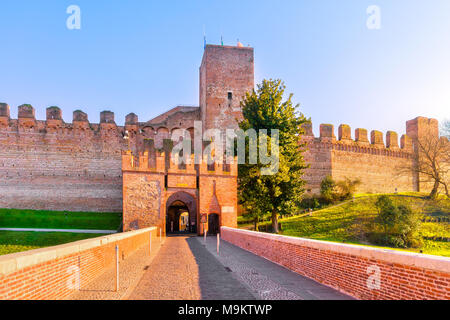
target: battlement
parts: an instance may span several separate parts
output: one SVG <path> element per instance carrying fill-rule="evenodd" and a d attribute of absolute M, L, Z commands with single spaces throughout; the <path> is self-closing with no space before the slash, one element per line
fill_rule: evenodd
<path fill-rule="evenodd" d="M 439 136 L 439 124 L 437 119 L 422 117 L 417 117 L 413 119 L 406 122 L 406 131 L 413 141 L 421 136 L 427 135 L 431 134 L 437 137 Z"/>
<path fill-rule="evenodd" d="M 151 149 L 147 151 L 139 152 L 136 156 L 130 151 L 122 152 L 122 171 L 128 171 L 143 172 L 164 174 L 173 175 L 179 174 L 186 175 L 200 175 L 223 176 L 221 175 L 237 176 L 237 156 L 234 159 L 230 158 L 225 162 L 222 158 L 212 164 L 208 164 L 208 157 L 204 156 L 199 164 L 195 164 L 195 156 L 191 155 L 188 159 L 181 161 L 180 157 L 177 153 L 173 155 L 169 152 L 154 150 Z M 147 142 L 147 144 L 152 144 L 151 142 Z"/>
<path fill-rule="evenodd" d="M 137 155 L 135 155 L 129 150 L 122 153 L 122 170 L 125 171 L 148 172 L 151 172 L 164 174 L 166 169 L 165 160 L 165 153 L 157 151 L 155 156 L 154 166 L 150 160 L 151 155 L 148 151 L 142 152 Z"/>
<path fill-rule="evenodd" d="M 389 130 L 386 134 L 386 142 L 384 141 L 382 132 L 376 130 L 370 131 L 370 141 L 368 137 L 368 129 L 360 128 L 355 129 L 355 139 L 352 139 L 350 126 L 346 124 L 341 124 L 338 128 L 338 137 L 336 138 L 334 131 L 334 126 L 331 124 L 320 124 L 320 137 L 314 137 L 311 123 L 307 123 L 303 125 L 304 139 L 310 146 L 313 144 L 317 146 L 327 146 L 334 150 L 341 150 L 353 152 L 376 154 L 398 157 L 411 157 L 413 149 L 412 139 L 405 134 L 401 136 L 399 145 L 398 133 Z"/>
<path fill-rule="evenodd" d="M 47 132 L 54 133 L 54 129 L 95 130 L 110 130 L 115 128 L 120 129 L 126 129 L 130 126 L 130 129 L 139 124 L 137 115 L 133 113 L 128 114 L 125 119 L 125 126 L 123 127 L 116 125 L 113 112 L 109 111 L 102 111 L 100 114 L 100 124 L 89 123 L 88 116 L 85 112 L 76 109 L 73 113 L 72 123 L 68 123 L 64 122 L 61 109 L 56 106 L 51 106 L 46 109 L 46 120 L 37 120 L 35 116 L 35 110 L 33 106 L 29 104 L 25 104 L 18 106 L 18 119 L 10 119 L 10 108 L 8 104 L 4 103 L 0 103 L 0 130 L 13 131 L 20 131 L 24 129 L 28 131 L 36 130 L 41 131 L 48 129 Z"/>

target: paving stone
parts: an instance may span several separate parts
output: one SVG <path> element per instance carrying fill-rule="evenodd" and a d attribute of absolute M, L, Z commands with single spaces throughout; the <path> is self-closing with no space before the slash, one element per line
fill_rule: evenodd
<path fill-rule="evenodd" d="M 227 268 L 231 269 L 240 281 L 246 284 L 252 290 L 257 292 L 258 299 L 267 300 L 346 300 L 352 298 L 306 277 L 302 276 L 283 267 L 231 244 L 225 241 L 221 241 L 220 246 L 220 252 L 217 256 L 217 242 L 216 238 L 208 237 L 206 243 L 206 248 L 212 254 Z M 197 242 L 204 244 L 198 237 Z"/>
<path fill-rule="evenodd" d="M 208 237 L 205 245 L 203 238 L 194 236 L 174 236 L 167 239 L 157 252 L 157 246 L 150 257 L 147 248 L 142 248 L 120 263 L 120 292 L 114 292 L 115 271 L 114 267 L 107 269 L 104 274 L 74 295 L 69 299 L 96 300 L 116 300 L 120 299 L 141 300 L 295 300 L 317 300 L 352 299 L 335 290 L 293 272 L 287 269 L 226 242 L 221 240 L 220 255 L 216 251 L 216 237 Z"/>
<path fill-rule="evenodd" d="M 234 277 L 230 272 L 226 271 L 224 267 L 201 243 L 197 241 L 197 237 L 178 236 L 176 237 L 168 237 L 164 245 L 158 255 L 143 276 L 136 288 L 128 298 L 134 300 L 230 300 L 234 299 L 243 300 L 251 300 L 255 299 L 254 293 L 250 292 L 248 288 Z"/>

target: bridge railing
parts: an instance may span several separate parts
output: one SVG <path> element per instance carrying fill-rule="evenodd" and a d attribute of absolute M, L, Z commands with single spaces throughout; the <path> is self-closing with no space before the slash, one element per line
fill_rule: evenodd
<path fill-rule="evenodd" d="M 450 299 L 450 258 L 405 252 L 388 249 L 382 249 L 364 246 L 337 243 L 300 238 L 222 227 L 221 232 L 222 239 L 316 281 L 359 299 L 400 299 L 404 300 L 419 299 Z"/>
<path fill-rule="evenodd" d="M 141 247 L 148 246 L 151 242 L 155 244 L 161 241 L 157 227 L 143 229 L 94 238 L 46 248 L 0 256 L 0 300 L 20 300 L 25 299 L 54 300 L 67 298 L 72 294 L 85 287 L 104 272 L 107 268 L 115 266 L 116 260 L 116 245 L 119 249 L 118 256 L 122 261 Z"/>

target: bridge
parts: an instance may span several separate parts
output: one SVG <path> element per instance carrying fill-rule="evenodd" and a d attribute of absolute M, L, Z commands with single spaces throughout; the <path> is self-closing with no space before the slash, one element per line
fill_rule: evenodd
<path fill-rule="evenodd" d="M 204 238 L 193 235 L 184 235 L 165 237 L 160 228 L 153 227 L 134 231 L 109 235 L 62 245 L 0 256 L 0 299 L 68 299 L 117 300 L 121 299 L 146 300 L 299 300 L 396 299 L 450 299 L 450 262 L 449 258 L 344 244 L 289 237 L 224 227 L 220 231 L 220 243 L 218 252 L 216 236 Z"/>
<path fill-rule="evenodd" d="M 136 257 L 124 262 L 122 268 L 128 271 L 121 274 L 121 282 L 127 283 L 119 294 L 106 289 L 113 287 L 114 270 L 110 270 L 83 290 L 76 293 L 72 299 L 112 299 L 117 298 L 135 300 L 273 300 L 281 299 L 288 300 L 350 299 L 350 297 L 289 270 L 249 252 L 223 241 L 220 246 L 220 253 L 217 255 L 217 244 L 216 237 L 207 237 L 205 242 L 203 237 L 189 236 L 169 236 L 164 243 L 158 253 L 150 259 L 144 260 L 139 264 L 139 268 L 135 267 L 136 260 L 144 258 L 147 254 L 146 250 L 136 253 Z M 136 269 L 141 269 L 141 275 L 136 275 Z M 133 281 L 129 281 L 133 277 L 137 278 Z"/>

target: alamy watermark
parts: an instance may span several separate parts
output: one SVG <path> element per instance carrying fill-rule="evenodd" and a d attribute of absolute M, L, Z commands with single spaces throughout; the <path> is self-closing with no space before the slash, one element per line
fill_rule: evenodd
<path fill-rule="evenodd" d="M 216 164 L 230 164 L 234 163 L 237 157 L 237 164 L 257 164 L 261 165 L 261 175 L 275 175 L 279 170 L 280 155 L 279 144 L 279 129 L 262 129 L 257 132 L 255 129 L 249 129 L 245 131 L 240 129 L 211 129 L 203 130 L 203 125 L 201 121 L 194 121 L 194 127 L 193 138 L 188 129 L 175 129 L 169 137 L 174 143 L 171 153 L 171 158 L 174 163 L 179 165 L 184 164 L 191 164 L 192 160 L 196 164 L 200 164 L 206 161 L 208 165 Z M 128 138 L 126 131 L 124 138 Z"/>
<path fill-rule="evenodd" d="M 66 9 L 66 13 L 70 15 L 67 19 L 66 21 L 66 25 L 69 30 L 80 30 L 81 28 L 81 10 L 79 6 L 75 5 L 71 5 Z"/>
<path fill-rule="evenodd" d="M 372 265 L 368 267 L 366 272 L 369 276 L 366 282 L 367 288 L 370 290 L 380 290 L 381 286 L 381 270 L 379 266 L 375 265 Z"/>
<path fill-rule="evenodd" d="M 67 270 L 68 275 L 69 273 L 66 284 L 67 284 L 67 288 L 71 290 L 79 290 L 81 281 L 80 280 L 80 269 L 78 266 L 74 265 L 72 266 L 70 266 Z"/>
<path fill-rule="evenodd" d="M 372 5 L 368 7 L 366 11 L 367 15 L 369 15 L 366 22 L 366 25 L 369 30 L 377 30 L 381 29 L 381 10 L 379 6 L 376 5 Z"/>
<path fill-rule="evenodd" d="M 377 30 L 381 29 L 381 8 L 377 5 L 371 5 L 366 8 L 366 13 L 368 17 L 366 21 L 366 25 L 369 30 Z M 66 21 L 66 25 L 69 30 L 81 30 L 81 8 L 77 5 L 71 5 L 67 7 L 66 12 L 69 16 Z"/>

